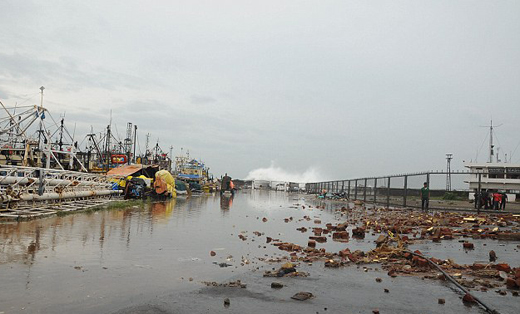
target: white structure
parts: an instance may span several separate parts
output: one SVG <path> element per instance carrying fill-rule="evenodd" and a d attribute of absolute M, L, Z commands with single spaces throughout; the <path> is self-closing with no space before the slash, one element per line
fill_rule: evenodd
<path fill-rule="evenodd" d="M 277 191 L 288 191 L 289 187 L 289 183 L 287 182 L 286 182 L 275 181 L 271 182 L 271 188 Z"/>
<path fill-rule="evenodd" d="M 479 173 L 481 173 L 480 185 L 482 190 L 492 190 L 505 191 L 508 196 L 508 202 L 516 201 L 516 195 L 520 193 L 520 164 L 502 163 L 466 163 L 465 166 L 468 170 L 474 174 L 471 174 L 468 181 L 470 191 L 474 191 L 478 189 L 479 185 Z M 470 192 L 470 198 L 473 199 L 473 192 Z"/>
<path fill-rule="evenodd" d="M 253 180 L 252 184 L 252 188 L 255 189 L 270 189 L 270 181 L 264 180 Z"/>

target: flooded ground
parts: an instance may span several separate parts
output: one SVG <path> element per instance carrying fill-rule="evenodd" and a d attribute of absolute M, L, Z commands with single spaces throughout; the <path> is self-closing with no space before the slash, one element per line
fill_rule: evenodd
<path fill-rule="evenodd" d="M 264 271 L 278 268 L 281 264 L 269 264 L 258 259 L 289 255 L 266 242 L 266 235 L 306 246 L 309 235 L 296 231 L 298 227 L 315 227 L 313 221 L 301 220 L 305 216 L 321 219 L 323 223 L 345 221 L 334 209 L 338 206 L 327 202 L 322 210 L 301 205 L 316 205 L 314 200 L 306 202 L 301 195 L 278 192 L 256 191 L 239 193 L 232 201 L 215 196 L 202 196 L 162 203 L 144 203 L 124 209 L 103 210 L 24 222 L 0 223 L 0 313 L 266 313 L 370 313 L 377 308 L 382 313 L 484 313 L 479 307 L 463 305 L 460 294 L 449 283 L 413 277 L 390 277 L 376 264 L 363 267 L 354 265 L 338 269 L 324 268 L 323 263 L 301 264 L 299 269 L 311 275 L 305 278 L 263 278 Z M 500 260 L 519 267 L 518 241 L 499 242 L 495 240 L 474 240 L 476 249 L 470 252 L 461 250 L 459 242 L 453 240 L 440 243 L 417 243 L 412 247 L 440 258 L 452 258 L 461 263 L 471 263 L 486 258 L 489 248 L 495 249 Z M 503 296 L 491 291 L 474 293 L 502 313 L 517 313 L 520 299 L 509 294 Z M 374 236 L 368 234 L 364 240 L 352 239 L 347 243 L 329 241 L 317 246 L 336 252 L 345 248 L 367 250 L 374 248 Z M 203 282 L 227 282 L 236 280 L 246 284 L 248 288 L 207 287 Z M 291 296 L 300 291 L 311 291 L 316 297 L 303 302 L 291 300 Z M 270 289 L 273 280 L 285 284 L 281 290 Z M 446 299 L 446 305 L 438 304 L 438 298 Z M 223 305 L 226 298 L 230 300 L 229 308 Z M 283 220 L 288 217 L 294 217 L 289 223 Z M 221 262 L 232 266 L 220 267 Z"/>

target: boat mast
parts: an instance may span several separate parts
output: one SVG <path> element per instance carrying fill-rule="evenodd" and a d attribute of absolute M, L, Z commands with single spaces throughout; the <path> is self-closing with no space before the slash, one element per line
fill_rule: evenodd
<path fill-rule="evenodd" d="M 136 153 L 137 137 L 137 129 L 138 129 L 137 125 L 134 125 L 134 135 L 133 152 L 133 163 L 136 163 L 137 159 L 136 158 Z"/>
<path fill-rule="evenodd" d="M 492 163 L 493 161 L 493 154 L 494 156 L 493 147 L 494 149 L 493 142 L 493 126 L 492 121 L 491 119 L 490 130 L 490 135 L 489 152 L 489 161 L 487 162 Z"/>
<path fill-rule="evenodd" d="M 107 127 L 106 142 L 106 172 L 108 173 L 109 169 L 110 171 L 111 153 L 110 147 L 111 145 L 111 128 L 110 123 Z"/>
<path fill-rule="evenodd" d="M 43 150 L 43 148 L 41 146 L 41 141 L 43 130 L 43 118 L 42 120 L 40 116 L 40 121 L 38 133 L 38 150 L 39 148 L 42 152 Z M 41 93 L 41 97 L 40 110 L 38 110 L 38 114 L 41 112 L 39 111 L 43 109 L 43 96 L 44 86 L 42 86 L 40 87 Z"/>

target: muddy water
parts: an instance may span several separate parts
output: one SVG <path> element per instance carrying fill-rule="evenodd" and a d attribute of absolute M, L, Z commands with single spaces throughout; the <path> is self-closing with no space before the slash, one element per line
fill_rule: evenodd
<path fill-rule="evenodd" d="M 390 278 L 376 266 L 368 273 L 354 266 L 339 270 L 325 270 L 322 263 L 301 266 L 312 275 L 304 279 L 281 279 L 287 287 L 277 292 L 269 288 L 271 280 L 262 277 L 263 271 L 277 266 L 258 261 L 259 257 L 273 257 L 286 255 L 274 247 L 265 243 L 266 236 L 305 245 L 309 234 L 301 234 L 296 228 L 314 226 L 313 221 L 300 220 L 306 215 L 325 223 L 347 218 L 334 213 L 334 206 L 329 204 L 326 210 L 311 209 L 299 195 L 277 192 L 254 191 L 238 194 L 233 200 L 223 199 L 217 196 L 202 196 L 162 203 L 145 203 L 125 209 L 104 210 L 18 223 L 0 223 L 0 313 L 111 313 L 116 312 L 183 313 L 216 312 L 237 313 L 250 312 L 254 313 L 275 312 L 297 313 L 336 312 L 370 313 L 376 307 L 387 313 L 481 313 L 480 308 L 463 306 L 457 294 L 452 291 L 449 285 L 412 278 Z M 366 240 L 351 240 L 348 244 L 329 241 L 321 246 L 331 252 L 346 248 L 367 250 L 374 247 L 373 237 L 368 235 Z M 203 281 L 221 282 L 237 279 L 248 283 L 248 289 L 221 290 L 205 288 Z M 506 312 L 517 305 L 519 298 L 495 296 L 495 292 L 490 292 L 484 297 L 495 304 L 505 306 Z M 299 291 L 311 291 L 318 297 L 304 304 L 290 300 L 290 295 Z M 391 289 L 391 295 L 382 293 L 383 285 L 375 282 L 374 277 L 383 277 L 385 288 Z M 222 308 L 222 299 L 225 295 L 233 300 L 231 308 Z M 445 298 L 448 303 L 444 306 L 437 305 L 437 298 Z M 220 267 L 218 263 L 228 263 L 230 267 Z M 239 233 L 248 239 L 243 241 L 238 238 Z M 283 222 L 287 217 L 293 217 L 292 222 Z M 514 251 L 511 246 L 505 246 L 504 250 Z M 264 234 L 260 236 L 254 235 L 253 230 Z M 210 251 L 217 252 L 215 257 L 210 256 Z M 429 301 L 417 303 L 417 298 Z"/>

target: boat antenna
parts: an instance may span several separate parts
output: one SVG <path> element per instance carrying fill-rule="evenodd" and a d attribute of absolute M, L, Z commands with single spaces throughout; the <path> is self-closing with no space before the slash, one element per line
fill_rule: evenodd
<path fill-rule="evenodd" d="M 493 135 L 493 129 L 502 126 L 502 124 L 501 124 L 497 126 L 493 126 L 493 123 L 492 118 L 489 126 L 480 126 L 483 127 L 489 127 L 490 132 L 489 135 L 489 156 L 488 163 L 492 163 L 493 161 L 494 152 Z M 497 163 L 498 161 L 498 155 L 497 157 Z"/>
<path fill-rule="evenodd" d="M 146 136 L 145 154 L 145 158 L 147 158 L 148 154 L 149 146 L 149 141 L 151 134 L 149 133 L 147 133 Z"/>
<path fill-rule="evenodd" d="M 75 135 L 76 129 L 77 124 L 75 122 L 72 136 L 72 142 L 74 142 Z"/>

